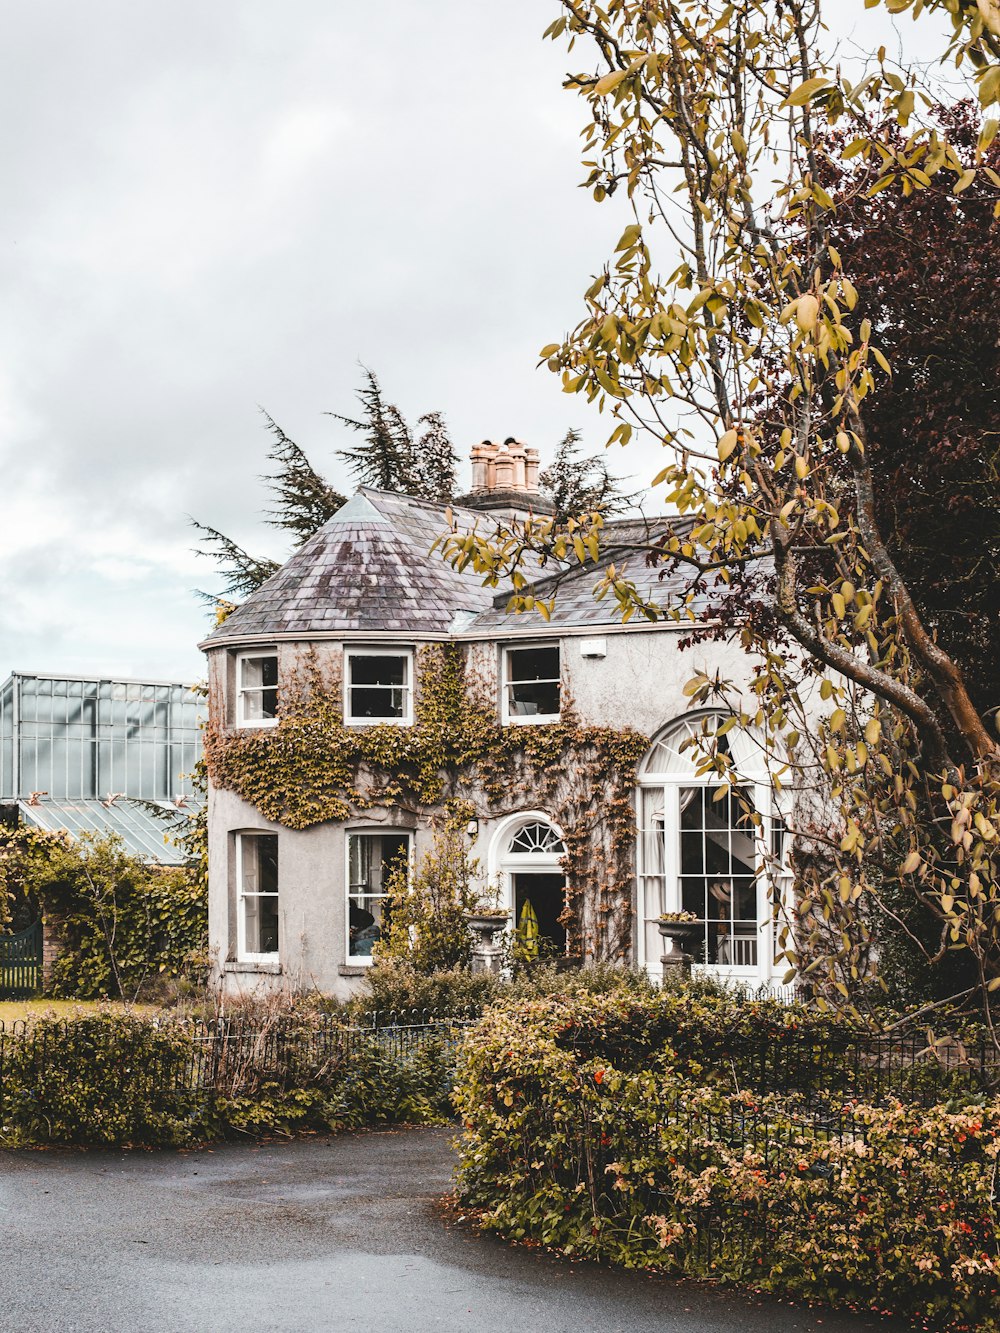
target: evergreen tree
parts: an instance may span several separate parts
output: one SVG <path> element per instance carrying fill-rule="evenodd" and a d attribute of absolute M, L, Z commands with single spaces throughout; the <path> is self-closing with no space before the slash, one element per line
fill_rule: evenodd
<path fill-rule="evenodd" d="M 258 588 L 281 567 L 279 563 L 269 559 L 254 557 L 233 540 L 213 527 L 192 520 L 192 524 L 200 535 L 196 554 L 214 560 L 224 581 L 224 585 L 220 594 L 199 593 L 206 601 L 218 603 L 231 597 L 245 597 Z"/>
<path fill-rule="evenodd" d="M 433 411 L 420 417 L 418 424 L 426 427 L 418 441 L 414 439 L 413 433 L 397 407 L 384 401 L 380 384 L 373 372 L 364 367 L 365 385 L 357 392 L 363 409 L 359 419 L 332 413 L 328 414 L 364 437 L 356 448 L 338 450 L 339 455 L 349 466 L 359 485 L 429 500 L 448 502 L 453 498 L 456 487 L 458 459 L 441 412 Z"/>
<path fill-rule="evenodd" d="M 275 507 L 267 512 L 269 525 L 293 533 L 297 545 L 301 545 L 331 518 L 345 504 L 345 497 L 335 490 L 317 473 L 300 447 L 290 439 L 268 413 L 261 409 L 275 441 L 268 454 L 269 460 L 278 464 L 278 471 L 262 478 L 276 497 Z"/>
<path fill-rule="evenodd" d="M 416 454 L 412 434 L 397 407 L 384 403 L 381 387 L 375 373 L 366 367 L 362 369 L 366 382 L 357 394 L 363 409 L 360 420 L 335 413 L 327 414 L 364 437 L 355 448 L 338 450 L 338 455 L 346 462 L 359 485 L 406 494 L 413 494 L 416 483 Z"/>
<path fill-rule="evenodd" d="M 607 514 L 622 510 L 628 506 L 631 497 L 621 495 L 617 480 L 612 476 L 603 457 L 582 455 L 579 432 L 571 428 L 557 447 L 552 463 L 539 476 L 540 488 L 556 506 L 556 521 L 562 522 L 569 518 L 596 511 Z"/>
<path fill-rule="evenodd" d="M 417 489 L 412 493 L 421 498 L 449 503 L 454 497 L 457 487 L 458 458 L 441 412 L 433 411 L 420 416 L 418 424 L 426 427 L 417 445 L 415 463 Z"/>

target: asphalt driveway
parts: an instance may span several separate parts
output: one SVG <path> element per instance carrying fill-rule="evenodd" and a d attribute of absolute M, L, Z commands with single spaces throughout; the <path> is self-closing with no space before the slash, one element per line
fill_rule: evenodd
<path fill-rule="evenodd" d="M 2 1333 L 237 1333 L 326 1330 L 419 1333 L 423 1330 L 520 1332 L 689 1333 L 729 1329 L 756 1332 L 898 1330 L 907 1326 L 878 1318 L 805 1310 L 656 1278 L 570 1263 L 483 1237 L 443 1213 L 437 1199 L 450 1189 L 453 1160 L 448 1129 L 362 1133 L 264 1146 L 226 1145 L 194 1152 L 0 1152 L 0 1227 L 3 1237 L 0 1319 Z"/>

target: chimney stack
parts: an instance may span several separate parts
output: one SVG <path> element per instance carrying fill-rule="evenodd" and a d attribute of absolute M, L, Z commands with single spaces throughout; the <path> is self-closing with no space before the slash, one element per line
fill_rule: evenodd
<path fill-rule="evenodd" d="M 513 436 L 509 436 L 501 443 L 484 440 L 471 449 L 472 483 L 470 494 L 459 501 L 469 507 L 501 513 L 508 517 L 524 517 L 530 514 L 548 514 L 554 512 L 551 502 L 539 492 L 539 454 L 537 449 L 527 447 Z"/>

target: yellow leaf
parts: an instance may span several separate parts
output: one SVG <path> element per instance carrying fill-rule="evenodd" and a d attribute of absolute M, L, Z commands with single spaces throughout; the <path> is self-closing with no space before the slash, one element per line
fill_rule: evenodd
<path fill-rule="evenodd" d="M 806 80 L 791 91 L 783 104 L 787 106 L 798 106 L 806 104 L 820 89 L 830 86 L 830 81 L 824 76 L 817 76 Z"/>
<path fill-rule="evenodd" d="M 819 311 L 819 302 L 814 295 L 808 293 L 798 298 L 795 304 L 795 319 L 799 328 L 807 333 L 815 330 Z"/>
<path fill-rule="evenodd" d="M 913 850 L 906 857 L 900 867 L 900 874 L 913 874 L 921 863 L 921 858 L 918 851 Z"/>
<path fill-rule="evenodd" d="M 725 432 L 720 439 L 718 443 L 718 454 L 720 461 L 724 461 L 731 455 L 738 445 L 738 435 L 737 431 L 732 429 Z"/>
<path fill-rule="evenodd" d="M 971 168 L 964 171 L 958 179 L 952 192 L 957 195 L 969 187 L 976 180 L 976 170 Z"/>
<path fill-rule="evenodd" d="M 627 71 L 613 71 L 598 80 L 593 91 L 599 95 L 604 95 L 614 90 L 627 76 Z"/>

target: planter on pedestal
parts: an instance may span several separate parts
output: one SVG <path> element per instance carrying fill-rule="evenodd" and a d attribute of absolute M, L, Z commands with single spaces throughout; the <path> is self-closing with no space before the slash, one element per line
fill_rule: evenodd
<path fill-rule="evenodd" d="M 703 923 L 699 921 L 685 921 L 661 918 L 657 922 L 658 929 L 664 945 L 661 961 L 664 982 L 673 979 L 679 979 L 688 976 L 694 959 L 687 946 L 693 945 L 702 932 Z"/>
<path fill-rule="evenodd" d="M 511 914 L 506 911 L 465 912 L 465 919 L 473 935 L 472 962 L 472 972 L 498 974 L 500 970 L 501 960 L 501 948 L 496 939 L 497 935 L 506 928 Z"/>

